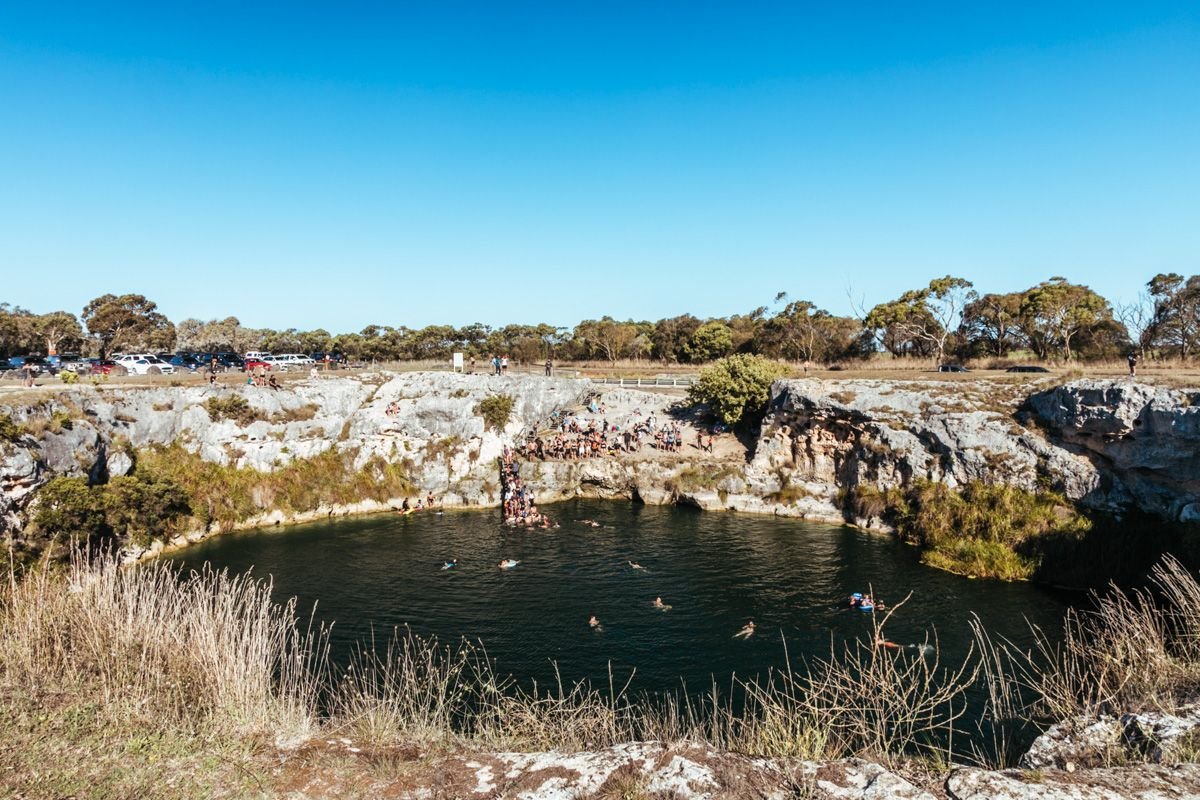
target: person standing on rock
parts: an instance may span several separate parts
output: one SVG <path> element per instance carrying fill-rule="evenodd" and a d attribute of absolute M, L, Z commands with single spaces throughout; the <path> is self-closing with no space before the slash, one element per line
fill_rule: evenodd
<path fill-rule="evenodd" d="M 1138 358 L 1136 353 L 1131 352 L 1128 356 L 1127 359 L 1130 377 L 1136 377 L 1136 367 Z"/>
<path fill-rule="evenodd" d="M 545 376 L 550 377 L 552 373 L 552 363 L 551 359 L 547 358 L 545 362 Z"/>

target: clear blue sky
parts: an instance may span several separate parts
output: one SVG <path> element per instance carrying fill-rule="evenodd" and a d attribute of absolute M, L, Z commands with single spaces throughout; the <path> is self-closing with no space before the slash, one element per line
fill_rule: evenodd
<path fill-rule="evenodd" d="M 1058 273 L 1121 301 L 1158 271 L 1200 272 L 1200 4 L 1194 2 L 704 3 L 602 2 L 460 3 L 6 3 L 0 19 L 0 299 L 38 311 L 71 310 L 104 291 L 146 293 L 172 319 L 237 315 L 246 325 L 357 330 L 369 323 L 408 325 L 545 321 L 566 326 L 600 314 L 651 319 L 682 313 L 726 315 L 769 304 L 778 290 L 846 314 L 848 288 L 871 305 L 948 272 L 973 280 L 981 291 L 1016 291 Z"/>

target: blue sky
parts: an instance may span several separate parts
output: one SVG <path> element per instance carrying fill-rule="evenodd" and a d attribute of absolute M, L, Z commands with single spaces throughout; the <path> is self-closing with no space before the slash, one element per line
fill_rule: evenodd
<path fill-rule="evenodd" d="M 541 3 L 21 4 L 0 4 L 0 299 L 38 311 L 71 310 L 104 291 L 146 293 L 172 319 L 237 315 L 246 325 L 357 330 L 369 323 L 397 325 L 534 322 L 568 325 L 607 313 L 622 318 L 727 315 L 770 304 L 778 290 L 845 314 L 852 296 L 871 305 L 947 273 L 968 277 L 982 291 L 1020 290 L 1055 274 L 1086 283 L 1115 301 L 1131 299 L 1157 271 L 1200 272 L 1200 4 L 1184 3 L 631 3 L 562 1 Z"/>

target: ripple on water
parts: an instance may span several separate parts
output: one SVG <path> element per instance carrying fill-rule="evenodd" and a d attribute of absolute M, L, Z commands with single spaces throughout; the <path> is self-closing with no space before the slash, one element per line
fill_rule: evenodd
<path fill-rule="evenodd" d="M 891 622 L 889 639 L 917 643 L 936 632 L 944 657 L 960 658 L 969 645 L 968 618 L 974 610 L 990 630 L 1027 643 L 1026 618 L 1049 629 L 1058 628 L 1064 607 L 1060 599 L 1031 585 L 967 580 L 922 566 L 911 548 L 848 528 L 770 517 L 599 501 L 577 501 L 546 507 L 563 525 L 553 532 L 517 532 L 502 525 L 497 511 L 454 512 L 444 515 L 376 516 L 220 536 L 178 554 L 179 560 L 273 577 L 276 598 L 298 597 L 302 617 L 317 602 L 316 619 L 334 623 L 333 650 L 342 657 L 374 630 L 377 640 L 398 625 L 445 640 L 480 639 L 501 670 L 523 679 L 551 680 L 555 661 L 566 679 L 588 678 L 606 684 L 610 662 L 620 682 L 636 667 L 635 689 L 655 691 L 727 681 L 732 672 L 744 677 L 784 663 L 783 639 L 793 655 L 828 655 L 831 643 L 868 634 L 871 617 L 843 606 L 849 593 L 870 588 L 887 603 L 913 597 Z M 759 629 L 748 641 L 732 637 L 751 618 Z M 602 620 L 603 633 L 590 629 L 586 621 L 593 613 Z M 650 605 L 657 595 L 673 607 L 666 613 Z M 514 570 L 497 568 L 504 557 L 522 561 Z M 440 569 L 450 557 L 460 560 L 455 570 Z M 601 529 L 580 524 L 585 517 L 602 522 Z M 630 569 L 629 559 L 646 569 Z"/>

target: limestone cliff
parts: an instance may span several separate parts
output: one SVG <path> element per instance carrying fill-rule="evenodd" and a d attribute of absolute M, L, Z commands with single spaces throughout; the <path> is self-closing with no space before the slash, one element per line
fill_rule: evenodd
<path fill-rule="evenodd" d="M 533 461 L 521 466 L 540 503 L 577 496 L 615 497 L 835 521 L 847 519 L 846 491 L 862 485 L 887 490 L 920 478 L 956 486 L 973 481 L 1011 484 L 1030 491 L 1048 485 L 1082 506 L 1115 513 L 1134 507 L 1173 521 L 1200 517 L 1200 394 L 1127 381 L 1078 381 L 1060 386 L 991 381 L 782 380 L 773 385 L 769 409 L 756 437 L 717 436 L 712 453 L 694 445 L 705 419 L 678 397 L 624 389 L 606 389 L 593 411 L 582 404 L 600 388 L 582 380 L 416 373 L 375 373 L 346 378 L 322 378 L 289 384 L 281 391 L 238 385 L 214 389 L 204 385 L 146 388 L 70 387 L 45 394 L 34 403 L 0 408 L 25 429 L 10 441 L 0 441 L 0 525 L 15 531 L 35 490 L 55 475 L 85 475 L 95 482 L 130 471 L 138 448 L 175 442 L 209 462 L 267 471 L 335 449 L 352 455 L 359 465 L 378 458 L 405 467 L 417 493 L 433 492 L 446 505 L 495 505 L 499 503 L 496 459 L 504 445 L 521 441 L 532 431 L 549 437 L 564 413 L 626 429 L 650 417 L 680 425 L 686 445 L 677 453 L 660 453 L 644 445 L 639 452 L 579 461 Z M 252 525 L 387 508 L 391 501 L 352 503 L 285 514 L 265 503 Z M 503 431 L 488 430 L 476 407 L 491 393 L 513 397 L 513 413 Z M 250 410 L 231 419 L 214 412 L 211 401 L 242 397 Z M 852 520 L 866 526 L 880 526 L 878 518 Z"/>

